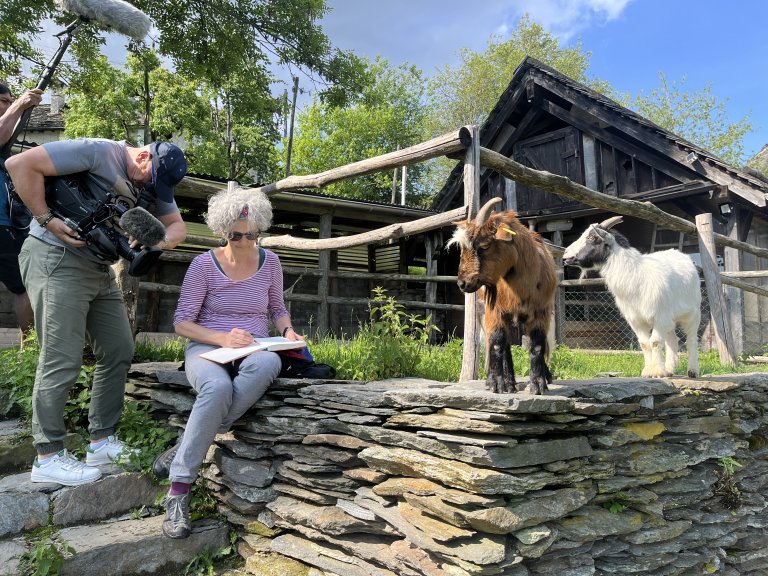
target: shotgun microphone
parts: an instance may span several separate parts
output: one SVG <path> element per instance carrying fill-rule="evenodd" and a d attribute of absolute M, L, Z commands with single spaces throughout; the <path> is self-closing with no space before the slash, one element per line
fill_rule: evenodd
<path fill-rule="evenodd" d="M 144 246 L 154 246 L 165 239 L 166 232 L 165 227 L 161 222 L 146 210 L 140 207 L 136 207 L 126 211 L 120 218 L 120 225 L 124 231 L 137 240 Z"/>
<path fill-rule="evenodd" d="M 124 0 L 55 0 L 62 10 L 73 13 L 87 20 L 91 20 L 134 39 L 140 42 L 147 34 L 150 27 L 150 18 L 143 12 Z"/>
<path fill-rule="evenodd" d="M 57 67 L 73 38 L 75 32 L 83 22 L 93 21 L 140 41 L 147 35 L 151 23 L 149 17 L 140 10 L 123 0 L 56 0 L 57 5 L 63 10 L 77 15 L 78 19 L 69 24 L 65 30 L 59 34 L 60 40 L 60 45 L 40 78 L 36 87 L 41 90 L 45 90 L 49 84 Z M 0 148 L 0 158 L 7 159 L 18 136 L 28 123 L 32 113 L 32 108 L 27 108 L 18 119 L 10 137 Z"/>

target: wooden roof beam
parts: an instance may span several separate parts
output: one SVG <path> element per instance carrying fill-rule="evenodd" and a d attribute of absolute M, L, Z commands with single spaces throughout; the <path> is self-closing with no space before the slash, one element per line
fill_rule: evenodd
<path fill-rule="evenodd" d="M 682 142 L 671 142 L 669 138 L 661 132 L 662 128 L 654 129 L 649 126 L 645 127 L 623 115 L 619 109 L 611 113 L 608 108 L 574 88 L 552 80 L 546 76 L 537 74 L 536 79 L 546 89 L 586 111 L 599 120 L 607 122 L 638 141 L 673 159 L 681 165 L 690 166 L 691 170 L 720 184 L 728 186 L 730 190 L 759 207 L 766 207 L 765 193 L 756 191 L 753 187 L 704 159 L 697 158 L 691 163 L 688 159 L 690 151 Z"/>

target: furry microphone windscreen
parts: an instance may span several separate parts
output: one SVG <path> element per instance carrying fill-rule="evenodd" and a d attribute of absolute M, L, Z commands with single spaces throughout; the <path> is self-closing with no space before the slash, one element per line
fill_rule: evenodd
<path fill-rule="evenodd" d="M 162 223 L 146 210 L 140 207 L 136 207 L 126 211 L 120 218 L 120 225 L 124 231 L 137 240 L 144 246 L 155 246 L 161 241 L 165 239 L 166 232 L 165 227 Z"/>
<path fill-rule="evenodd" d="M 147 34 L 150 27 L 150 18 L 143 12 L 129 3 L 122 0 L 55 0 L 62 10 L 67 11 L 115 30 L 138 41 L 142 40 Z"/>

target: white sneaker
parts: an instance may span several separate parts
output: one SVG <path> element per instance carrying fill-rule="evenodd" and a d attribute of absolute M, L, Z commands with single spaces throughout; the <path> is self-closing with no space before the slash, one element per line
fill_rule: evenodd
<path fill-rule="evenodd" d="M 139 450 L 128 447 L 115 435 L 108 437 L 106 442 L 98 448 L 94 450 L 90 445 L 86 450 L 86 464 L 90 466 L 96 466 L 114 463 L 121 459 L 126 460 L 130 458 L 131 454 L 138 454 Z"/>
<path fill-rule="evenodd" d="M 101 476 L 101 471 L 97 468 L 84 464 L 64 449 L 41 464 L 36 457 L 33 465 L 31 475 L 31 482 L 53 482 L 68 486 L 75 486 L 92 482 L 98 480 Z"/>

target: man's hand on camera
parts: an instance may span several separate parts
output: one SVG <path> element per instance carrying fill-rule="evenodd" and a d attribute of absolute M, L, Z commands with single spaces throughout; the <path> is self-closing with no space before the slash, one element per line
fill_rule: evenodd
<path fill-rule="evenodd" d="M 134 237 L 129 235 L 129 243 L 131 248 L 138 250 L 145 248 L 155 248 L 160 250 L 164 250 L 167 246 L 167 240 L 162 240 L 157 244 L 153 246 L 148 246 L 144 245 L 138 240 Z"/>
<path fill-rule="evenodd" d="M 72 247 L 83 247 L 86 245 L 85 241 L 79 239 L 78 233 L 65 224 L 61 219 L 55 217 L 46 225 L 46 229 L 52 233 L 63 242 Z"/>

